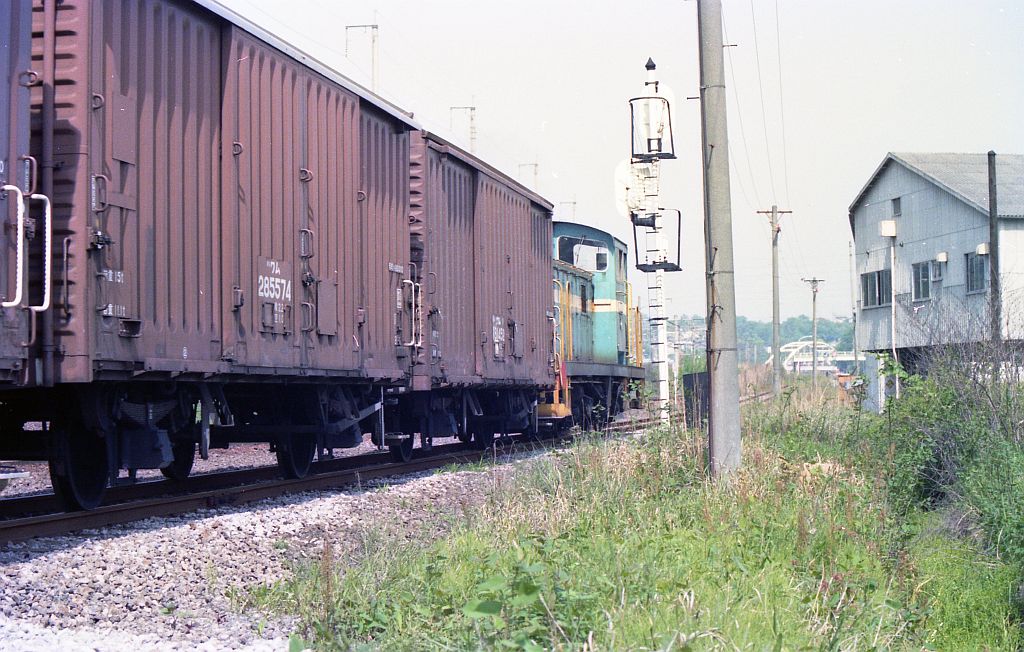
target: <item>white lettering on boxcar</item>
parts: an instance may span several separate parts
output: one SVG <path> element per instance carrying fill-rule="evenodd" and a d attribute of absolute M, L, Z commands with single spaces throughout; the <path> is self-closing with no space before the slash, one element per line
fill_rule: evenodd
<path fill-rule="evenodd" d="M 100 273 L 105 281 L 114 283 L 123 284 L 125 281 L 124 270 L 102 269 Z"/>
<path fill-rule="evenodd" d="M 290 269 L 287 262 L 261 258 L 259 261 L 257 277 L 257 297 L 278 301 L 290 302 L 292 298 L 292 280 L 286 277 L 286 271 Z"/>
<path fill-rule="evenodd" d="M 505 344 L 506 336 L 505 321 L 501 316 L 492 315 L 492 338 L 494 346 L 494 354 L 495 358 L 503 358 L 505 354 Z"/>
<path fill-rule="evenodd" d="M 101 312 L 103 316 L 110 317 L 127 318 L 127 310 L 125 305 L 108 303 L 103 308 Z"/>

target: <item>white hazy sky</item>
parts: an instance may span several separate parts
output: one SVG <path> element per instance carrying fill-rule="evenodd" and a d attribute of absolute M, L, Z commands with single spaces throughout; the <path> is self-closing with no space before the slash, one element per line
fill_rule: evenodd
<path fill-rule="evenodd" d="M 1024 0 L 725 0 L 726 43 L 726 75 L 738 313 L 754 319 L 771 319 L 770 235 L 765 217 L 754 214 L 775 204 L 794 213 L 781 219 L 782 318 L 810 313 L 810 292 L 800 277 L 825 278 L 819 298 L 819 316 L 851 314 L 848 206 L 888 151 L 1024 153 Z M 371 66 L 369 34 L 349 31 L 349 60 L 345 56 L 345 25 L 379 24 L 380 93 L 414 114 L 423 125 L 468 146 L 468 122 L 464 114 L 451 115 L 450 106 L 476 105 L 478 155 L 532 187 L 535 170 L 520 164 L 539 163 L 537 190 L 556 204 L 556 219 L 574 219 L 606 229 L 632 244 L 631 224 L 615 208 L 614 168 L 629 155 L 628 98 L 642 93 L 647 57 L 656 61 L 660 80 L 674 91 L 677 161 L 663 163 L 663 205 L 683 210 L 683 272 L 668 276 L 669 313 L 704 313 L 699 103 L 684 99 L 698 93 L 696 2 L 684 0 L 607 1 L 603 0 L 445 0 L 336 2 L 331 0 L 220 0 L 237 12 L 369 87 Z M 634 269 L 634 285 L 645 284 Z"/>

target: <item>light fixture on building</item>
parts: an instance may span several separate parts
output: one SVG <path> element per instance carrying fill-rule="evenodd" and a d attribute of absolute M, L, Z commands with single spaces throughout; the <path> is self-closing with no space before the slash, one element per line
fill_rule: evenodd
<path fill-rule="evenodd" d="M 986 243 L 981 243 L 976 246 L 975 253 L 980 256 L 989 255 L 990 252 L 989 247 L 989 243 L 985 242 Z"/>
<path fill-rule="evenodd" d="M 879 237 L 896 237 L 896 220 L 883 220 L 879 222 Z"/>
<path fill-rule="evenodd" d="M 935 258 L 935 262 L 942 263 L 948 263 L 948 252 L 943 251 L 937 253 Z"/>

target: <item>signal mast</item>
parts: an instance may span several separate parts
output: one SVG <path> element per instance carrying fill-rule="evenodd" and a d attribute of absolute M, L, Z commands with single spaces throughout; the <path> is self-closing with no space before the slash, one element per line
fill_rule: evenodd
<path fill-rule="evenodd" d="M 660 207 L 660 161 L 676 158 L 673 138 L 670 102 L 662 94 L 655 76 L 655 63 L 649 58 L 646 64 L 647 76 L 644 95 L 629 100 L 631 119 L 631 152 L 626 203 L 633 228 L 636 268 L 646 274 L 648 281 L 649 319 L 651 330 L 652 365 L 656 375 L 654 397 L 656 412 L 661 420 L 667 421 L 669 417 L 669 373 L 667 355 L 667 337 L 664 286 L 665 273 L 680 271 L 681 211 Z M 665 233 L 666 214 L 675 213 L 676 236 L 673 257 L 669 251 L 670 244 Z"/>

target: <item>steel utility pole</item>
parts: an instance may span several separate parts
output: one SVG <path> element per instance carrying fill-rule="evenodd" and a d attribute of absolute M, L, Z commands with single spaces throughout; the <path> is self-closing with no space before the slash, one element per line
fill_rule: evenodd
<path fill-rule="evenodd" d="M 698 0 L 697 9 L 699 40 L 700 86 L 704 179 L 704 195 L 707 295 L 707 362 L 710 392 L 709 425 L 709 461 L 712 475 L 720 476 L 738 468 L 741 463 L 741 453 L 733 243 L 732 239 L 723 47 L 723 33 L 721 0 Z"/>
<path fill-rule="evenodd" d="M 468 112 L 469 116 L 469 137 L 470 153 L 475 154 L 476 130 L 475 118 L 476 106 L 452 106 L 450 109 L 450 128 L 452 128 L 454 111 L 459 110 Z"/>
<path fill-rule="evenodd" d="M 521 173 L 523 168 L 533 167 L 533 190 L 538 192 L 539 163 L 535 162 L 533 163 L 522 163 L 518 165 L 518 168 Z"/>
<path fill-rule="evenodd" d="M 1001 296 L 999 272 L 999 239 L 996 176 L 996 155 L 995 151 L 988 151 L 989 217 L 989 250 L 990 298 L 991 339 L 993 344 L 998 344 L 1001 340 Z"/>
<path fill-rule="evenodd" d="M 778 250 L 778 242 L 780 230 L 778 215 L 783 214 L 792 214 L 790 210 L 780 210 L 773 204 L 770 211 L 757 211 L 758 214 L 765 214 L 770 216 L 770 220 L 772 240 L 772 281 L 773 303 L 772 345 L 773 367 L 773 393 L 777 396 L 781 395 L 782 383 L 782 363 L 780 357 L 780 297 L 779 284 L 780 280 Z"/>
<path fill-rule="evenodd" d="M 349 59 L 349 30 L 356 29 L 363 31 L 370 30 L 371 34 L 371 90 L 377 93 L 379 80 L 378 47 L 378 42 L 379 28 L 378 24 L 363 24 L 361 25 L 349 25 L 345 27 L 345 57 Z"/>
<path fill-rule="evenodd" d="M 817 362 L 818 358 L 817 339 L 816 300 L 819 288 L 819 284 L 824 282 L 824 279 L 813 278 L 809 279 L 803 279 L 803 281 L 810 284 L 812 292 L 812 389 L 816 391 L 817 387 Z"/>

